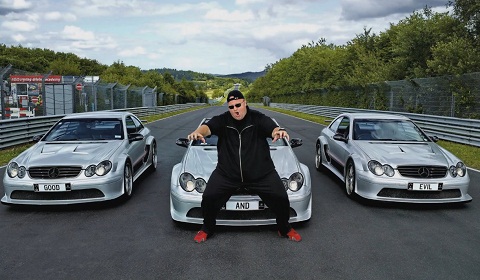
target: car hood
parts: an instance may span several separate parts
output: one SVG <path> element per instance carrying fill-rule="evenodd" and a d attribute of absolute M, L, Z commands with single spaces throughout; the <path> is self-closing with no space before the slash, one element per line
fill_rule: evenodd
<path fill-rule="evenodd" d="M 216 167 L 218 160 L 217 155 L 217 151 L 215 147 L 191 147 L 185 157 L 183 165 L 184 169 L 183 172 L 189 172 L 196 178 L 202 177 L 207 181 L 212 172 Z M 271 156 L 277 171 L 282 178 L 288 178 L 293 172 L 300 172 L 300 168 L 297 160 L 291 148 L 285 146 L 280 147 L 271 148 Z"/>
<path fill-rule="evenodd" d="M 15 161 L 21 165 L 30 166 L 37 166 L 57 164 L 66 165 L 78 165 L 87 166 L 91 164 L 96 164 L 106 159 L 109 159 L 114 152 L 116 150 L 122 145 L 123 141 L 117 141 L 87 142 L 40 142 L 35 145 L 18 156 Z"/>
<path fill-rule="evenodd" d="M 361 150 L 371 159 L 376 160 L 382 163 L 387 163 L 394 166 L 403 165 L 441 165 L 448 166 L 452 163 L 454 159 L 447 156 L 434 142 L 422 142 L 414 143 L 410 142 L 406 143 L 384 142 L 363 142 L 357 143 Z"/>

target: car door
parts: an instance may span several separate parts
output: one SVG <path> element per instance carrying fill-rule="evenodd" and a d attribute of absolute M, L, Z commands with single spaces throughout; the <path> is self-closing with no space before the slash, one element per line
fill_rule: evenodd
<path fill-rule="evenodd" d="M 346 164 L 346 160 L 349 154 L 349 148 L 350 144 L 349 142 L 351 138 L 350 127 L 350 118 L 345 116 L 338 119 L 338 123 L 336 120 L 335 125 L 336 126 L 332 126 L 332 132 L 328 138 L 329 144 L 330 155 L 332 159 L 339 165 L 343 168 Z M 336 134 L 340 134 L 344 136 L 347 142 L 336 140 L 332 137 Z"/>
<path fill-rule="evenodd" d="M 126 116 L 126 124 L 127 132 L 129 139 L 132 133 L 138 133 L 143 135 L 145 137 L 141 140 L 137 141 L 130 141 L 129 146 L 129 154 L 132 160 L 134 172 L 140 168 L 143 163 L 148 151 L 146 149 L 146 138 L 145 131 L 146 129 L 140 121 L 136 117 L 132 116 Z"/>

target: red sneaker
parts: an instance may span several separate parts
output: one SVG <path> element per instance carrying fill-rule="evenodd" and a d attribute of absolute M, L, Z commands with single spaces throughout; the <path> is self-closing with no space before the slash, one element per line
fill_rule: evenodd
<path fill-rule="evenodd" d="M 278 231 L 279 236 L 283 237 L 287 237 L 290 240 L 298 242 L 302 240 L 301 236 L 292 228 L 291 228 L 289 232 L 285 235 L 281 235 L 280 231 L 279 233 Z"/>
<path fill-rule="evenodd" d="M 207 233 L 202 230 L 198 231 L 200 232 L 197 232 L 196 236 L 194 237 L 194 241 L 197 243 L 205 242 L 207 239 L 207 235 L 208 237 Z"/>

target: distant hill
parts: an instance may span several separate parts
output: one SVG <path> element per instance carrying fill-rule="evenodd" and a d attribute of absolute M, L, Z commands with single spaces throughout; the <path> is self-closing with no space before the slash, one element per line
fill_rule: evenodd
<path fill-rule="evenodd" d="M 266 72 L 264 71 L 260 71 L 262 72 L 247 72 L 236 74 L 220 75 L 216 75 L 217 77 L 232 78 L 237 78 L 250 81 L 252 82 L 256 80 L 258 78 L 264 76 Z"/>
<path fill-rule="evenodd" d="M 162 74 L 168 73 L 172 75 L 175 79 L 175 80 L 179 81 L 183 79 L 190 80 L 202 80 L 215 77 L 226 78 L 233 78 L 242 79 L 251 82 L 255 81 L 256 79 L 265 75 L 265 71 L 257 72 L 247 72 L 236 74 L 229 74 L 225 75 L 213 74 L 200 73 L 188 70 L 180 70 L 168 68 L 163 68 L 159 69 L 152 69 Z"/>

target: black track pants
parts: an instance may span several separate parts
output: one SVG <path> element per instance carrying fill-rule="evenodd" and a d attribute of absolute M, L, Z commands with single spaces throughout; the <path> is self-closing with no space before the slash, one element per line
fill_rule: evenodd
<path fill-rule="evenodd" d="M 288 221 L 290 205 L 287 193 L 279 176 L 276 171 L 267 174 L 264 178 L 252 183 L 244 183 L 232 180 L 227 177 L 221 175 L 215 169 L 207 182 L 207 186 L 203 194 L 201 203 L 204 220 L 202 230 L 211 235 L 215 229 L 217 215 L 221 209 L 226 203 L 238 187 L 244 187 L 257 194 L 263 201 L 276 215 L 276 221 L 280 232 L 283 236 L 289 231 L 291 227 Z"/>

